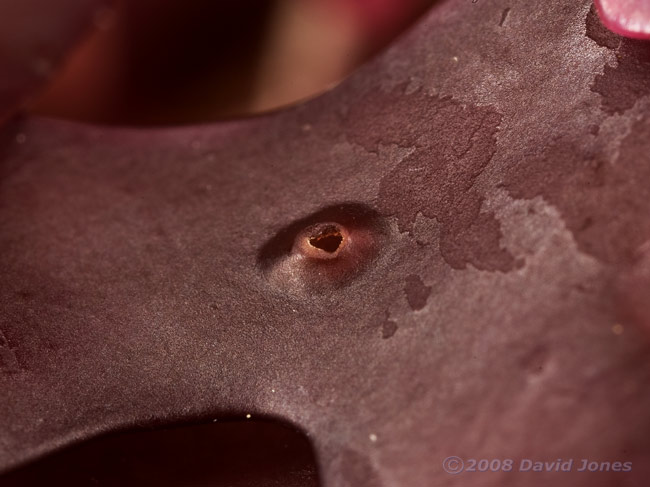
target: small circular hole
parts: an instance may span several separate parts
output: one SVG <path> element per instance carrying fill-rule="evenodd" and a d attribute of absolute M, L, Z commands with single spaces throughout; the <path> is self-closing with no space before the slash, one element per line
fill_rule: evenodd
<path fill-rule="evenodd" d="M 297 235 L 294 247 L 294 251 L 302 256 L 320 261 L 336 259 L 340 257 L 342 252 L 348 247 L 349 241 L 349 233 L 347 229 L 338 223 L 330 222 L 323 222 L 308 226 L 301 232 Z"/>
<path fill-rule="evenodd" d="M 388 237 L 388 229 L 380 215 L 361 204 L 341 204 L 323 209 L 282 229 L 261 249 L 258 257 L 261 267 L 267 278 L 276 285 L 289 289 L 318 293 L 348 285 L 367 268 L 379 254 Z"/>
<path fill-rule="evenodd" d="M 314 247 L 329 253 L 333 253 L 337 251 L 343 242 L 343 236 L 339 228 L 333 225 L 321 229 L 315 234 L 309 237 L 309 244 Z"/>

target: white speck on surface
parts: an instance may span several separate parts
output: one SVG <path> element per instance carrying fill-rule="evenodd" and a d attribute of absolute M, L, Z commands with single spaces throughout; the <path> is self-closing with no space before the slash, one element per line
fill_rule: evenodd
<path fill-rule="evenodd" d="M 453 56 L 452 59 L 453 61 L 457 63 L 459 60 L 457 56 Z"/>
<path fill-rule="evenodd" d="M 246 414 L 246 419 L 250 419 L 251 418 L 251 414 Z"/>
<path fill-rule="evenodd" d="M 377 435 L 373 433 L 372 432 L 369 436 L 370 441 L 372 442 L 376 442 L 377 440 Z"/>

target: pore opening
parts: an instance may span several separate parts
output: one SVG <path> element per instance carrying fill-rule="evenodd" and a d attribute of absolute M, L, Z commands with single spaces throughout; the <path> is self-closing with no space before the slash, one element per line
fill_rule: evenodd
<path fill-rule="evenodd" d="M 337 227 L 331 226 L 332 227 L 327 227 L 318 232 L 318 234 L 311 236 L 309 240 L 310 245 L 314 247 L 329 253 L 333 253 L 338 250 L 343 240 L 343 236 L 341 232 Z"/>

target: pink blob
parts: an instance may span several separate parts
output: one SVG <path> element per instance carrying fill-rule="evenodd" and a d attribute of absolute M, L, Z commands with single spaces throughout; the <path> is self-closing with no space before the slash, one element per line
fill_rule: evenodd
<path fill-rule="evenodd" d="M 646 0 L 594 0 L 603 24 L 611 30 L 621 35 L 628 37 L 642 39 L 650 39 L 650 1 Z"/>

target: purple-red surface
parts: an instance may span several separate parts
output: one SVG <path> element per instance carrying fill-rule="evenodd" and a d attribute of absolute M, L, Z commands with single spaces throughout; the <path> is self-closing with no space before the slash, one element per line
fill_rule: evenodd
<path fill-rule="evenodd" d="M 308 103 L 267 116 L 207 126 L 154 130 L 108 129 L 43 119 L 15 120 L 4 128 L 0 153 L 0 469 L 7 470 L 66 445 L 109 431 L 252 415 L 279 418 L 300 427 L 313 443 L 323 486 L 644 486 L 650 475 L 650 375 L 648 243 L 650 239 L 650 43 L 622 38 L 604 29 L 590 1 L 451 1 L 439 2 L 409 33 L 338 88 Z M 514 459 L 514 471 L 445 473 L 442 461 L 450 455 L 468 459 Z M 572 472 L 517 472 L 521 460 L 575 460 Z M 582 460 L 632 463 L 631 472 L 578 472 Z M 309 249 L 307 241 L 337 234 L 341 236 L 333 257 Z"/>

